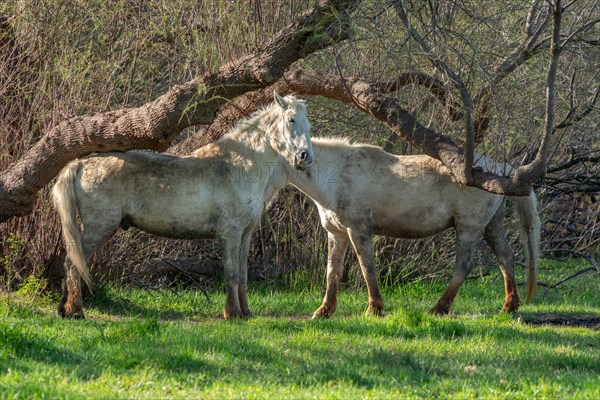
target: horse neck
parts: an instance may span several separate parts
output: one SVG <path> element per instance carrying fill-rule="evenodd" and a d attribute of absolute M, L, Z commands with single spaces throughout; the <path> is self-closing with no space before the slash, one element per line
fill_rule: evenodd
<path fill-rule="evenodd" d="M 340 156 L 340 152 L 330 146 L 325 146 L 320 143 L 313 141 L 312 143 L 316 162 L 306 171 L 290 171 L 288 166 L 289 176 L 293 177 L 289 182 L 322 206 L 326 207 L 331 204 L 334 204 L 338 187 L 341 169 L 343 166 L 343 160 Z"/>
<path fill-rule="evenodd" d="M 277 134 L 277 119 L 274 114 L 266 110 L 241 122 L 231 131 L 221 139 L 221 145 L 226 147 L 230 151 L 235 153 L 248 162 L 244 166 L 247 170 L 267 169 L 272 169 L 275 164 L 279 161 L 280 156 L 271 144 L 270 135 Z M 264 178 L 256 182 L 265 184 L 270 175 L 263 171 L 260 176 Z"/>

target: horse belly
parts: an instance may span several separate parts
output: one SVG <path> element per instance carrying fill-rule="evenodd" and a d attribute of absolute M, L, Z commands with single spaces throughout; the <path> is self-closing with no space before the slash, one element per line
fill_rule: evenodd
<path fill-rule="evenodd" d="M 221 223 L 221 218 L 223 214 L 222 205 L 214 195 L 214 191 L 205 190 L 204 193 L 187 193 L 183 196 L 181 190 L 170 190 L 169 193 L 163 193 L 159 188 L 154 188 L 148 192 L 138 190 L 135 195 L 130 198 L 124 210 L 123 220 L 131 223 L 131 225 L 146 232 L 169 238 L 192 239 L 215 238 Z"/>
<path fill-rule="evenodd" d="M 448 200 L 443 186 L 437 182 L 424 179 L 414 182 L 407 179 L 390 179 L 383 185 L 378 185 L 376 190 L 371 190 L 370 203 L 374 232 L 381 235 L 402 238 L 419 238 L 426 237 L 444 230 L 452 226 L 453 218 L 453 211 L 452 202 Z"/>
<path fill-rule="evenodd" d="M 412 210 L 415 212 L 409 213 L 403 213 L 391 215 L 387 214 L 374 219 L 373 229 L 375 234 L 398 238 L 424 238 L 443 231 L 453 226 L 453 219 L 451 214 L 442 210 L 437 211 L 427 210 Z"/>
<path fill-rule="evenodd" d="M 199 218 L 187 219 L 179 215 L 171 215 L 167 214 L 160 218 L 154 218 L 146 216 L 140 217 L 126 215 L 122 221 L 131 221 L 131 225 L 139 229 L 152 234 L 164 237 L 176 239 L 211 239 L 217 237 L 218 216 L 214 215 L 210 215 Z"/>
<path fill-rule="evenodd" d="M 140 207 L 131 216 L 135 226 L 147 232 L 166 237 L 185 239 L 195 239 L 216 238 L 233 231 L 239 231 L 245 229 L 252 220 L 259 220 L 263 205 L 230 191 L 222 191 L 215 188 L 202 187 L 196 193 L 191 193 L 176 199 L 172 197 L 152 196 Z"/>

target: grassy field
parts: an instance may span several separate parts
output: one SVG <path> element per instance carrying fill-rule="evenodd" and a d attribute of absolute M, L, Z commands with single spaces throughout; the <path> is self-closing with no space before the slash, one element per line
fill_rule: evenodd
<path fill-rule="evenodd" d="M 511 316 L 498 314 L 502 301 L 502 281 L 493 276 L 470 281 L 462 288 L 451 317 L 433 317 L 426 313 L 445 287 L 445 282 L 419 282 L 384 290 L 388 314 L 383 318 L 363 316 L 367 295 L 346 289 L 341 294 L 338 312 L 331 320 L 308 320 L 320 301 L 322 293 L 294 290 L 274 292 L 255 283 L 249 297 L 255 317 L 248 320 L 228 322 L 220 318 L 225 295 L 214 291 L 209 303 L 201 292 L 187 290 L 176 292 L 104 287 L 86 304 L 87 320 L 69 321 L 58 318 L 54 310 L 58 299 L 33 295 L 35 284 L 26 285 L 20 292 L 2 295 L 0 302 L 0 398 L 60 397 L 69 398 L 481 398 L 600 398 L 600 330 L 578 327 L 534 326 L 525 322 L 551 315 L 600 317 L 600 274 L 592 271 L 545 293 L 541 289 L 533 305 L 524 305 L 519 313 Z M 552 283 L 574 272 L 574 268 L 556 262 L 541 269 L 541 280 Z"/>

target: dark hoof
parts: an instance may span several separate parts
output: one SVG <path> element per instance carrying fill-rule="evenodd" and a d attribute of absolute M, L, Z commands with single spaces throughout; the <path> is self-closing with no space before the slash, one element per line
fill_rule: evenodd
<path fill-rule="evenodd" d="M 316 313 L 316 312 L 312 315 L 311 320 L 322 320 L 329 319 L 330 317 L 330 316 L 323 313 Z"/>
<path fill-rule="evenodd" d="M 384 313 L 383 308 L 378 308 L 370 307 L 366 310 L 365 315 L 372 315 L 378 317 L 384 317 Z"/>
<path fill-rule="evenodd" d="M 429 311 L 429 313 L 433 315 L 444 316 L 448 315 L 450 310 L 447 308 L 443 307 L 438 304 Z"/>
<path fill-rule="evenodd" d="M 58 308 L 58 313 L 60 317 L 67 319 L 85 319 L 85 316 L 82 310 L 72 311 L 68 311 L 67 308 L 69 307 L 65 307 L 65 304 L 60 304 Z"/>
<path fill-rule="evenodd" d="M 313 314 L 312 319 L 318 319 L 322 318 L 325 319 L 329 319 L 335 312 L 335 307 L 331 307 L 327 305 L 321 305 Z"/>
<path fill-rule="evenodd" d="M 85 316 L 83 312 L 75 312 L 73 313 L 59 313 L 60 316 L 65 319 L 85 319 Z"/>

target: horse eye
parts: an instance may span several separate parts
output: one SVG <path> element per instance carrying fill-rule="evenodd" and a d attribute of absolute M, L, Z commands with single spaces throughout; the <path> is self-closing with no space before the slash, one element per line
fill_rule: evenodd
<path fill-rule="evenodd" d="M 295 121 L 295 119 L 293 118 L 289 118 L 289 122 L 292 123 L 296 122 Z"/>

